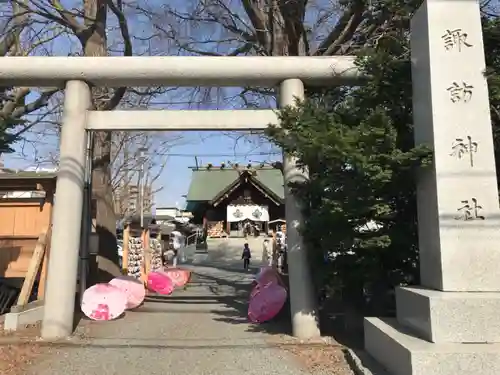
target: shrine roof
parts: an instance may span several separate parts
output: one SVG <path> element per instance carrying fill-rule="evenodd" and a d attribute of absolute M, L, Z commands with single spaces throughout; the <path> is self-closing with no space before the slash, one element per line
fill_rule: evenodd
<path fill-rule="evenodd" d="M 209 202 L 216 198 L 218 194 L 227 188 L 239 178 L 239 172 L 232 168 L 204 168 L 202 169 L 194 169 L 192 173 L 192 177 L 186 200 L 187 201 Z M 283 176 L 281 170 L 275 168 L 265 167 L 261 168 L 257 167 L 252 170 L 256 172 L 254 178 L 278 197 L 284 200 L 284 195 Z"/>

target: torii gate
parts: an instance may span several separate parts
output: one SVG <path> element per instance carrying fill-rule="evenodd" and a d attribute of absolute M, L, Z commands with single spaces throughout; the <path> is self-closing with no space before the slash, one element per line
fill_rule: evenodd
<path fill-rule="evenodd" d="M 354 57 L 191 57 L 7 57 L 0 60 L 0 86 L 65 87 L 64 111 L 60 143 L 60 162 L 56 187 L 57 203 L 54 208 L 51 250 L 46 287 L 42 337 L 47 340 L 69 336 L 73 329 L 74 302 L 80 246 L 86 152 L 86 132 L 102 130 L 142 131 L 203 130 L 240 131 L 262 129 L 278 121 L 276 112 L 272 110 L 216 110 L 196 111 L 192 110 L 112 111 L 100 112 L 91 110 L 91 87 L 154 86 L 242 86 L 279 87 L 279 107 L 295 105 L 295 98 L 302 99 L 304 95 L 304 84 L 321 86 L 348 85 L 358 83 L 360 74 L 354 63 Z M 298 230 L 302 218 L 298 202 L 287 187 L 289 182 L 308 177 L 296 167 L 295 159 L 284 155 L 284 168 L 286 218 L 288 231 L 291 309 L 294 335 L 303 338 L 318 336 L 314 296 L 309 294 L 311 283 L 306 254 Z"/>

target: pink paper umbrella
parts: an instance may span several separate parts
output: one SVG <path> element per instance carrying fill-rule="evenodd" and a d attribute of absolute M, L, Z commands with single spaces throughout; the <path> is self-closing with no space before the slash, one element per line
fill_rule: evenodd
<path fill-rule="evenodd" d="M 188 270 L 177 268 L 169 268 L 164 271 L 164 273 L 171 279 L 175 286 L 176 287 L 182 287 L 188 283 L 190 276 L 190 271 Z"/>
<path fill-rule="evenodd" d="M 168 275 L 162 272 L 149 272 L 147 284 L 149 289 L 159 294 L 168 295 L 172 293 L 175 287 L 175 285 Z"/>
<path fill-rule="evenodd" d="M 259 273 L 255 276 L 255 281 L 262 286 L 271 283 L 279 283 L 279 280 L 277 272 L 273 267 L 266 266 L 260 268 Z"/>
<path fill-rule="evenodd" d="M 146 293 L 145 287 L 141 281 L 131 276 L 120 276 L 110 280 L 109 284 L 114 286 L 123 291 L 127 296 L 127 309 L 132 309 L 137 307 L 143 303 Z"/>
<path fill-rule="evenodd" d="M 287 297 L 286 289 L 279 285 L 274 283 L 270 283 L 264 286 L 257 285 L 252 292 L 248 310 L 248 316 L 251 322 L 260 323 L 267 321 L 275 317 L 280 312 L 284 305 Z"/>
<path fill-rule="evenodd" d="M 109 284 L 96 284 L 85 291 L 82 298 L 81 311 L 88 317 L 93 320 L 112 320 L 120 316 L 125 311 L 127 303 L 127 297 L 125 293 L 116 287 Z"/>

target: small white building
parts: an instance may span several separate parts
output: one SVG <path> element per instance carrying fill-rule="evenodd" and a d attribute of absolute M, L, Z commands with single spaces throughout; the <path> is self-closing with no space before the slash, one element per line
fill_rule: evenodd
<path fill-rule="evenodd" d="M 157 207 L 155 210 L 155 216 L 159 224 L 163 217 L 170 217 L 179 222 L 184 223 L 188 223 L 192 216 L 190 212 L 180 209 L 176 207 Z"/>

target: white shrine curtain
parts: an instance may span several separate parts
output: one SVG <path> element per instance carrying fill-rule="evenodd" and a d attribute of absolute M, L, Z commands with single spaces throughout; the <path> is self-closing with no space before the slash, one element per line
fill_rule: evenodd
<path fill-rule="evenodd" d="M 269 215 L 267 206 L 251 205 L 227 205 L 227 222 L 237 222 L 242 221 L 248 219 L 254 221 L 265 222 L 269 221 Z"/>

